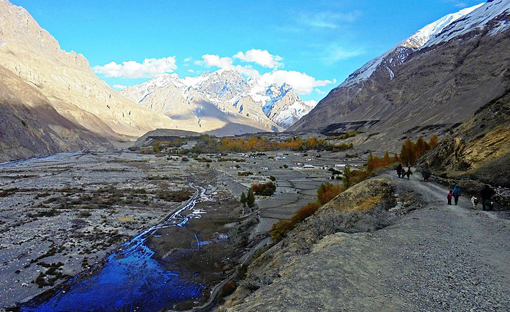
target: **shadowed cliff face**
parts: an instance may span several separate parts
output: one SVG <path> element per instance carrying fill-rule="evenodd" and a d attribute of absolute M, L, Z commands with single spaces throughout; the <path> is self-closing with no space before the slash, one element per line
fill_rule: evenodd
<path fill-rule="evenodd" d="M 52 154 L 63 151 L 72 151 L 96 146 L 110 147 L 106 139 L 95 134 L 59 114 L 49 103 L 45 96 L 4 68 L 0 66 L 0 110 L 0 161 L 5 161 L 22 158 Z"/>
<path fill-rule="evenodd" d="M 479 109 L 474 116 L 457 128 L 452 134 L 448 136 L 430 153 L 421 161 L 449 177 L 464 177 L 495 185 L 510 186 L 510 130 L 510 88 L 505 94 Z"/>
<path fill-rule="evenodd" d="M 380 120 L 377 125 L 361 130 L 381 134 L 374 139 L 380 142 L 401 139 L 404 133 L 412 128 L 433 125 L 441 125 L 447 129 L 453 124 L 467 120 L 480 107 L 502 95 L 510 84 L 508 72 L 510 65 L 510 38 L 508 29 L 501 33 L 494 33 L 490 24 L 483 29 L 477 29 L 449 41 L 415 51 L 409 48 L 398 49 L 385 56 L 378 67 L 369 78 L 354 84 L 345 84 L 331 91 L 310 113 L 295 124 L 290 130 L 297 131 L 323 130 L 328 125 L 347 122 Z M 499 21 L 508 21 L 509 14 L 497 17 Z M 403 63 L 394 63 L 396 58 L 405 58 Z"/>

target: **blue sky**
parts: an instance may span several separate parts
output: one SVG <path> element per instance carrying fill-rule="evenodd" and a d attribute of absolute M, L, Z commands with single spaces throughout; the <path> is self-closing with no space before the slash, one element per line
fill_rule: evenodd
<path fill-rule="evenodd" d="M 38 0 L 10 0 L 15 4 L 25 7 L 42 26 L 54 36 L 65 50 L 72 50 L 85 55 L 99 76 L 111 85 L 131 85 L 143 82 L 163 72 L 175 72 L 181 77 L 194 76 L 223 67 L 235 68 L 247 75 L 262 75 L 265 79 L 277 82 L 285 80 L 295 84 L 302 98 L 320 100 L 328 92 L 343 81 L 348 75 L 371 59 L 385 52 L 427 24 L 445 15 L 482 2 L 482 0 L 317 0 L 313 1 L 287 0 L 230 1 L 207 0 Z"/>

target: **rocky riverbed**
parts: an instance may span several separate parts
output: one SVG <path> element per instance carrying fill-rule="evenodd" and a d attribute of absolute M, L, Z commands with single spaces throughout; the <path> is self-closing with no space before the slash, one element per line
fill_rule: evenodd
<path fill-rule="evenodd" d="M 3 286 L 0 291 L 0 307 L 6 308 L 22 302 L 29 302 L 27 311 L 35 311 L 46 304 L 59 304 L 52 298 L 73 292 L 74 283 L 86 283 L 87 294 L 94 286 L 94 278 L 111 277 L 98 272 L 107 267 L 111 257 L 126 260 L 127 245 L 132 238 L 148 229 L 154 229 L 142 241 L 151 254 L 148 260 L 166 272 L 178 272 L 187 285 L 195 285 L 189 296 L 179 297 L 173 301 L 153 302 L 155 307 L 169 307 L 173 309 L 186 309 L 212 300 L 211 293 L 228 292 L 231 285 L 223 285 L 225 290 L 214 286 L 239 272 L 240 266 L 267 244 L 267 232 L 273 223 L 280 219 L 290 218 L 302 205 L 314 200 L 317 187 L 323 182 L 332 181 L 329 169 L 344 161 L 341 153 L 288 153 L 274 152 L 249 155 L 243 153 L 204 155 L 191 159 L 169 156 L 146 155 L 128 151 L 102 152 L 67 153 L 12 163 L 0 164 L 0 251 L 2 262 L 0 266 L 0 278 Z M 257 196 L 258 209 L 242 208 L 238 197 L 253 183 L 268 181 L 271 177 L 276 179 L 277 190 L 274 196 Z M 192 209 L 184 209 L 179 216 L 184 222 L 175 226 L 163 226 L 170 215 L 198 190 L 202 190 Z M 119 260 L 118 269 L 132 270 L 125 260 Z M 137 308 L 132 295 L 122 300 L 132 299 L 126 307 Z M 348 160 L 355 166 L 360 160 Z M 138 279 L 147 278 L 141 271 Z M 247 177 L 239 172 L 251 172 Z M 107 311 L 108 307 L 95 310 Z"/>
<path fill-rule="evenodd" d="M 187 200 L 194 192 L 188 184 L 192 179 L 200 180 L 199 175 L 194 175 L 193 168 L 188 169 L 189 164 L 175 163 L 153 157 L 121 152 L 117 153 L 76 153 L 60 154 L 45 158 L 0 165 L 0 253 L 2 261 L 0 265 L 0 278 L 2 285 L 0 299 L 0 307 L 7 307 L 30 298 L 101 262 L 103 258 L 121 243 L 134 236 L 152 224 L 156 224 L 179 206 L 180 202 Z"/>

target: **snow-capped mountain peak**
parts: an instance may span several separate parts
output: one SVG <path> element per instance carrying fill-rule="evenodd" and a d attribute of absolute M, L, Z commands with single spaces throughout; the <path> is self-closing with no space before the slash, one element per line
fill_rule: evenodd
<path fill-rule="evenodd" d="M 289 84 L 285 83 L 281 85 L 273 84 L 266 86 L 254 77 L 247 79 L 233 69 L 221 69 L 211 73 L 207 72 L 197 77 L 188 77 L 181 79 L 176 74 L 164 75 L 142 84 L 124 89 L 122 93 L 141 104 L 164 113 L 171 117 L 178 111 L 180 116 L 184 110 L 181 106 L 187 105 L 200 99 L 215 105 L 220 111 L 231 114 L 237 114 L 266 123 L 273 123 L 283 128 L 287 128 L 309 112 L 315 106 L 315 102 L 303 102 Z"/>
<path fill-rule="evenodd" d="M 510 14 L 510 1 L 506 0 L 489 0 L 489 1 L 481 5 L 476 6 L 474 10 L 465 15 L 462 19 L 457 19 L 454 23 L 450 23 L 449 26 L 442 29 L 444 30 L 429 40 L 424 46 L 432 46 L 440 43 L 449 41 L 454 38 L 465 34 L 476 29 L 480 29 L 488 26 L 489 22 L 495 20 L 499 17 L 507 16 L 498 21 L 496 25 L 494 25 L 491 31 L 491 34 L 496 34 L 510 28 L 510 22 L 508 17 Z"/>
<path fill-rule="evenodd" d="M 399 65 L 405 62 L 410 54 L 421 49 L 445 42 L 475 29 L 484 27 L 491 21 L 502 14 L 510 12 L 510 1 L 506 0 L 490 0 L 488 2 L 476 5 L 445 16 L 434 22 L 429 24 L 421 29 L 412 36 L 405 40 L 389 51 L 381 56 L 370 61 L 362 67 L 349 76 L 338 88 L 346 87 L 350 87 L 369 79 L 380 66 L 387 66 L 386 70 L 391 80 L 395 76 L 391 66 L 396 64 Z M 510 24 L 508 19 L 502 19 L 496 27 L 494 27 L 491 33 L 494 34 L 510 28 Z"/>
<path fill-rule="evenodd" d="M 435 37 L 439 34 L 448 26 L 459 19 L 469 14 L 483 5 L 483 4 L 476 5 L 472 7 L 467 8 L 455 13 L 449 14 L 432 23 L 429 24 L 421 29 L 412 36 L 402 42 L 399 46 L 411 48 L 420 48 L 424 46 L 430 39 Z"/>

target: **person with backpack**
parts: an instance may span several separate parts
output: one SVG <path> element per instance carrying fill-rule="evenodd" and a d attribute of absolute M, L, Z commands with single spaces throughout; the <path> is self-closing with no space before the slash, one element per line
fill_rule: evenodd
<path fill-rule="evenodd" d="M 453 193 L 455 205 L 459 204 L 458 203 L 458 200 L 460 196 L 460 187 L 457 183 L 457 186 L 456 184 L 453 190 Z"/>
<path fill-rule="evenodd" d="M 399 178 L 403 175 L 403 169 L 402 164 L 398 164 L 397 169 L 396 167 L 397 174 Z"/>
<path fill-rule="evenodd" d="M 452 205 L 453 192 L 454 191 L 450 190 L 447 196 L 447 201 L 448 205 Z"/>
<path fill-rule="evenodd" d="M 480 195 L 482 203 L 483 209 L 483 211 L 487 211 L 492 209 L 492 204 L 491 200 L 493 195 L 495 194 L 494 190 L 491 189 L 489 185 L 485 185 L 485 187 L 481 190 Z"/>

